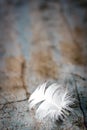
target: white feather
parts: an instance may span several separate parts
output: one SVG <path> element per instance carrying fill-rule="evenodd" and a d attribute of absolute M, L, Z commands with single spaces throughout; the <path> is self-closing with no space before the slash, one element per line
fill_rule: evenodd
<path fill-rule="evenodd" d="M 33 93 L 30 97 L 28 103 L 29 101 L 29 109 L 32 110 L 32 109 L 35 110 L 36 119 L 37 117 L 39 120 L 43 120 L 43 119 L 48 117 L 49 118 L 55 121 L 55 120 L 59 120 L 59 119 L 63 120 L 63 118 L 67 117 L 70 111 L 71 113 L 72 109 L 70 106 L 73 104 L 74 99 L 73 101 L 73 99 L 69 94 L 68 90 L 66 89 L 64 89 L 64 87 L 60 85 L 59 85 L 56 83 L 49 84 L 48 82 L 47 82 L 43 84 L 38 87 Z"/>

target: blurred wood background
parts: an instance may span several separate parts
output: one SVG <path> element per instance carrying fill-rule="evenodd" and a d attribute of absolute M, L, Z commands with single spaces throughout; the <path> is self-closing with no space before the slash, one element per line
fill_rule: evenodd
<path fill-rule="evenodd" d="M 77 96 L 79 103 L 75 105 L 75 109 L 77 116 L 70 116 L 63 124 L 58 126 L 57 130 L 86 130 L 87 126 L 87 0 L 0 0 L 0 130 L 35 130 L 33 129 L 41 130 L 46 128 L 40 127 L 29 112 L 28 107 L 28 99 L 30 94 L 35 90 L 37 86 L 45 81 L 49 80 L 53 80 L 58 81 L 61 77 L 72 81 L 73 76 L 77 83 L 76 90 L 73 84 L 69 86 L 73 89 Z"/>

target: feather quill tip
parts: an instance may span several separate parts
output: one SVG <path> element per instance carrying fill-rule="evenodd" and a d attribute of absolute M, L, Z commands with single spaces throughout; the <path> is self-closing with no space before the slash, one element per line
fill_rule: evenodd
<path fill-rule="evenodd" d="M 63 86 L 56 83 L 48 84 L 50 83 L 46 82 L 42 84 L 43 85 L 38 86 L 36 90 L 32 93 L 28 101 L 29 105 L 29 109 L 30 111 L 33 110 L 35 111 L 35 117 L 39 120 L 41 121 L 48 118 L 54 121 L 62 119 L 60 120 L 62 120 L 66 118 L 69 114 L 69 113 L 73 111 L 71 107 L 70 106 L 74 104 L 74 98 L 72 98 L 71 93 L 68 93 L 70 92 L 63 87 Z"/>

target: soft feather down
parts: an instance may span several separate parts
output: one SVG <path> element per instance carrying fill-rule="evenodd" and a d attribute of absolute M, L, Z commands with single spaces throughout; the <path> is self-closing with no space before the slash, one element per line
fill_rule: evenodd
<path fill-rule="evenodd" d="M 49 118 L 53 120 L 53 121 L 61 119 L 62 120 L 68 116 L 70 111 L 71 112 L 72 112 L 72 108 L 70 106 L 74 103 L 74 99 L 70 95 L 67 89 L 66 90 L 63 86 L 56 83 L 48 84 L 50 83 L 46 82 L 44 83 L 37 88 L 30 97 L 28 101 L 29 103 L 29 110 L 35 110 L 35 114 L 36 118 L 40 120 L 40 121 L 46 118 Z"/>

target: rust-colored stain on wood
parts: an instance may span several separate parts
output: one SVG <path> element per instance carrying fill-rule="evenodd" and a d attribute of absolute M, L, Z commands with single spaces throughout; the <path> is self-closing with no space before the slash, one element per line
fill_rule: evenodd
<path fill-rule="evenodd" d="M 4 76 L 3 80 L 0 76 L 0 86 L 2 89 L 3 90 L 9 90 L 9 88 L 14 90 L 15 87 L 19 88 L 23 87 L 23 83 L 21 79 L 21 77 L 9 75 L 8 77 L 5 73 L 4 75 Z"/>
<path fill-rule="evenodd" d="M 9 79 L 5 82 L 9 84 L 10 81 L 10 83 L 9 87 L 13 89 L 14 91 L 14 89 L 23 87 L 23 83 L 21 77 L 9 77 Z"/>
<path fill-rule="evenodd" d="M 36 51 L 38 52 L 33 52 L 32 57 L 32 63 L 33 61 L 32 66 L 34 70 L 34 71 L 42 77 L 44 78 L 48 78 L 57 79 L 58 77 L 57 78 L 58 74 L 58 67 L 56 63 L 53 59 L 52 54 L 50 49 L 41 50 L 43 49 Z"/>
<path fill-rule="evenodd" d="M 85 38 L 87 42 L 87 28 L 83 28 L 76 26 L 73 32 L 76 36 L 76 39 L 83 39 L 81 40 L 85 41 Z M 82 42 L 81 44 L 83 44 Z"/>
<path fill-rule="evenodd" d="M 62 55 L 63 55 L 64 59 L 68 60 L 66 61 L 71 63 L 77 65 L 79 65 L 84 66 L 82 65 L 87 65 L 87 59 L 86 55 L 83 54 L 83 50 L 84 51 L 81 46 L 80 44 L 76 43 L 75 43 L 61 42 L 60 46 Z"/>
<path fill-rule="evenodd" d="M 5 59 L 6 63 L 6 73 L 4 73 L 5 78 L 6 79 L 2 80 L 1 86 L 5 85 L 3 86 L 5 87 L 6 85 L 7 89 L 9 86 L 10 88 L 15 87 L 22 87 L 23 86 L 22 75 L 22 68 L 23 58 L 22 57 L 18 57 L 10 56 Z M 9 83 L 10 81 L 10 85 Z"/>
<path fill-rule="evenodd" d="M 23 59 L 20 57 L 15 57 L 11 56 L 7 58 L 6 59 L 6 67 L 7 71 L 12 72 L 20 72 L 21 74 L 21 66 Z"/>
<path fill-rule="evenodd" d="M 83 34 L 83 30 L 79 27 L 75 27 L 75 29 L 74 30 L 77 35 L 80 36 Z"/>

